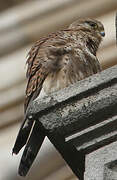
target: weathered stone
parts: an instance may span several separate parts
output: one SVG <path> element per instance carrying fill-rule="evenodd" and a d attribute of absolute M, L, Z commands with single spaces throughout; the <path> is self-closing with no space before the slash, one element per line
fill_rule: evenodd
<path fill-rule="evenodd" d="M 27 111 L 27 116 L 31 115 L 34 119 L 39 121 L 45 130 L 47 136 L 57 149 L 76 175 L 81 180 L 83 179 L 84 165 L 84 155 L 89 153 L 100 148 L 117 140 L 117 133 L 116 129 L 117 125 L 117 75 L 117 66 L 115 66 L 100 73 L 95 75 L 94 75 L 71 86 L 60 91 L 45 97 L 42 99 L 36 99 L 29 107 Z"/>
<path fill-rule="evenodd" d="M 117 96 L 117 75 L 116 77 L 117 66 L 115 66 L 111 68 L 100 73 L 85 79 L 71 86 L 53 94 L 48 97 L 49 96 L 47 96 L 42 99 L 37 99 L 28 107 L 27 115 L 33 114 L 32 115 L 41 122 L 45 129 L 46 129 L 51 132 L 58 132 L 62 133 L 63 136 L 68 136 L 77 130 L 77 132 L 87 127 L 95 124 L 105 120 L 106 118 L 116 114 Z"/>

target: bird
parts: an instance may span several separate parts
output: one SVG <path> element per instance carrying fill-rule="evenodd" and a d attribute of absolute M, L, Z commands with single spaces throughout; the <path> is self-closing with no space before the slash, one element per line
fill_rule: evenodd
<path fill-rule="evenodd" d="M 27 173 L 39 150 L 43 142 L 46 135 L 45 132 L 38 121 L 36 121 L 31 117 L 27 117 L 26 114 L 27 110 L 31 103 L 33 101 L 43 93 L 47 95 L 65 88 L 74 83 L 101 71 L 101 67 L 96 55 L 99 46 L 102 40 L 105 35 L 104 27 L 102 23 L 96 19 L 88 18 L 79 18 L 71 24 L 65 29 L 60 30 L 56 32 L 51 33 L 46 36 L 41 38 L 34 44 L 29 52 L 27 60 L 27 73 L 26 71 L 27 83 L 26 92 L 24 106 L 24 121 L 23 121 L 16 139 L 12 152 L 17 155 L 24 145 L 26 145 L 26 150 L 25 148 L 24 153 L 19 169 L 19 174 L 24 177 Z"/>

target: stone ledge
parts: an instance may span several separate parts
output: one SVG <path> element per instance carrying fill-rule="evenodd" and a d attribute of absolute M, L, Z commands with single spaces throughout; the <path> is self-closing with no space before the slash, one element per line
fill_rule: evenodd
<path fill-rule="evenodd" d="M 41 125 L 45 130 L 46 134 L 51 141 L 67 163 L 71 168 L 77 177 L 81 180 L 83 180 L 84 168 L 84 160 L 85 154 L 89 153 L 97 149 L 117 140 L 117 134 L 116 130 L 117 120 L 117 109 L 116 111 L 117 103 L 117 78 L 116 74 L 117 70 L 117 66 L 113 66 L 113 67 L 92 76 L 58 92 L 52 94 L 41 99 L 36 99 L 29 107 L 27 111 L 27 116 L 31 115 L 34 119 L 40 121 Z M 25 147 L 29 149 L 30 143 Z"/>
<path fill-rule="evenodd" d="M 91 126 L 105 120 L 106 118 L 116 114 L 115 109 L 116 109 L 117 99 L 117 78 L 116 74 L 117 70 L 117 66 L 114 66 L 98 74 L 92 76 L 58 92 L 54 93 L 49 96 L 47 96 L 42 99 L 36 99 L 29 107 L 27 112 L 27 116 L 32 115 L 41 122 L 44 128 L 49 131 L 55 133 L 53 132 L 58 132 L 62 133 L 63 136 L 68 136 L 77 130 L 77 132 L 82 130 L 89 126 Z M 107 109 L 111 109 L 108 111 L 107 113 Z M 109 108 L 112 106 L 114 108 Z M 69 127 L 70 124 L 70 129 Z M 63 130 L 64 127 L 64 132 Z"/>

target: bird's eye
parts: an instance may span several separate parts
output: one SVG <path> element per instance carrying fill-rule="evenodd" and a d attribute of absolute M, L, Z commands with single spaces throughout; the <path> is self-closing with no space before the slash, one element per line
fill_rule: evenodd
<path fill-rule="evenodd" d="M 91 21 L 90 26 L 96 28 L 97 28 L 97 24 L 96 23 L 92 23 Z"/>
<path fill-rule="evenodd" d="M 96 28 L 97 28 L 97 24 L 95 22 L 87 21 L 86 23 L 90 25 L 91 27 Z"/>

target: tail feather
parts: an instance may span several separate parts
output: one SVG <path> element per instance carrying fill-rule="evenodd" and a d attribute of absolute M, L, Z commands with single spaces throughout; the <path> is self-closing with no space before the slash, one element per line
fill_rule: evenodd
<path fill-rule="evenodd" d="M 21 126 L 15 142 L 15 144 L 12 151 L 13 154 L 18 154 L 19 152 L 26 143 L 28 138 L 34 122 L 32 119 L 25 118 Z"/>
<path fill-rule="evenodd" d="M 23 176 L 27 176 L 26 175 L 30 168 L 33 162 L 36 157 L 39 150 L 43 142 L 45 137 L 45 133 L 44 132 L 40 126 L 39 122 L 37 121 L 36 121 L 33 127 L 32 132 L 29 138 L 23 153 L 20 164 L 19 169 L 19 175 Z"/>

